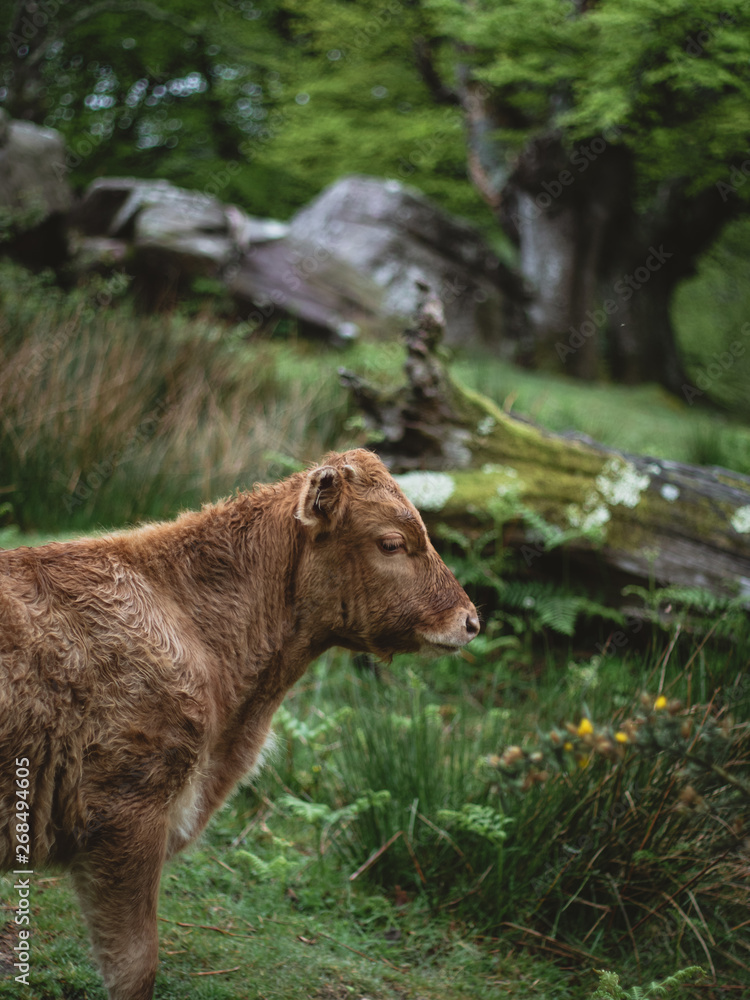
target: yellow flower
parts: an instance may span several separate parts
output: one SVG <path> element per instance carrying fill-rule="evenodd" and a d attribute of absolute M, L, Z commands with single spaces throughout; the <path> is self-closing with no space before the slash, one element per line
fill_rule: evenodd
<path fill-rule="evenodd" d="M 566 741 L 563 746 L 563 749 L 567 751 L 571 751 L 573 749 L 573 745 L 570 741 Z"/>
<path fill-rule="evenodd" d="M 584 717 L 580 722 L 577 731 L 577 736 L 584 736 L 593 733 L 593 727 L 591 721 L 587 718 Z"/>
<path fill-rule="evenodd" d="M 628 737 L 626 733 L 622 732 L 617 732 L 614 737 L 617 742 L 622 743 L 628 743 Z"/>
<path fill-rule="evenodd" d="M 667 704 L 667 698 L 663 695 L 659 695 L 654 703 L 654 709 L 658 711 L 664 709 Z"/>

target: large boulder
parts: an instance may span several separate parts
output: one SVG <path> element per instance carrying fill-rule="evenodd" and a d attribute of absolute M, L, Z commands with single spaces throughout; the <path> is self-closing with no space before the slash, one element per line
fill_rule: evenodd
<path fill-rule="evenodd" d="M 361 176 L 347 176 L 331 185 L 292 218 L 288 235 L 274 244 L 260 242 L 244 255 L 229 277 L 229 287 L 238 298 L 287 311 L 319 327 L 337 330 L 364 322 L 389 331 L 401 329 L 414 313 L 418 303 L 420 282 L 435 290 L 445 304 L 449 343 L 498 343 L 503 327 L 505 294 L 513 280 L 477 230 L 445 212 L 419 192 L 396 182 Z"/>
<path fill-rule="evenodd" d="M 260 241 L 248 248 L 236 265 L 229 267 L 225 273 L 228 288 L 242 308 L 242 312 L 255 329 L 271 326 L 275 320 L 287 315 L 296 317 L 304 334 L 319 336 L 341 344 L 364 331 L 397 335 L 399 326 L 390 327 L 391 319 L 382 308 L 382 291 L 367 273 L 354 267 L 345 259 L 331 252 L 323 243 L 287 235 L 281 239 Z"/>
<path fill-rule="evenodd" d="M 449 215 L 420 193 L 394 182 L 352 175 L 334 183 L 286 224 L 247 216 L 238 208 L 201 193 L 177 188 L 164 180 L 144 181 L 131 178 L 99 179 L 90 186 L 71 216 L 81 266 L 125 260 L 148 304 L 170 303 L 194 275 L 211 276 L 223 282 L 252 329 L 269 327 L 284 316 L 296 317 L 304 331 L 345 340 L 364 330 L 386 336 L 398 335 L 416 309 L 420 284 L 429 286 L 444 301 L 450 343 L 499 343 L 507 291 L 513 280 L 479 233 L 465 222 Z"/>
<path fill-rule="evenodd" d="M 201 275 L 222 279 L 225 269 L 238 260 L 257 239 L 269 240 L 284 235 L 289 227 L 274 220 L 251 219 L 234 206 L 224 204 L 209 195 L 176 187 L 165 180 L 139 180 L 135 178 L 103 178 L 92 182 L 69 219 L 77 233 L 76 246 L 79 258 L 88 269 L 100 253 L 100 261 L 126 258 L 150 299 L 161 300 L 166 289 L 176 289 L 186 278 Z"/>
<path fill-rule="evenodd" d="M 54 265 L 60 262 L 66 253 L 64 219 L 72 200 L 65 164 L 65 145 L 61 134 L 53 129 L 41 127 L 29 122 L 13 120 L 0 108 L 0 208 L 3 213 L 4 241 L 28 264 L 38 266 Z"/>

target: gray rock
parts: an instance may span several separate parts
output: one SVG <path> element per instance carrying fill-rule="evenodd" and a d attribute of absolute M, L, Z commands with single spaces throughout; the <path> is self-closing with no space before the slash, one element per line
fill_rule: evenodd
<path fill-rule="evenodd" d="M 274 319 L 288 314 L 296 317 L 309 327 L 307 332 L 316 332 L 322 335 L 333 334 L 335 339 L 342 341 L 351 340 L 363 329 L 375 330 L 382 322 L 382 291 L 370 277 L 327 249 L 322 243 L 287 236 L 282 239 L 261 242 L 251 247 L 242 257 L 238 265 L 226 272 L 227 287 L 238 300 L 249 305 L 249 319 L 257 326 L 266 325 Z"/>
<path fill-rule="evenodd" d="M 0 108 L 0 208 L 3 214 L 4 240 L 6 247 L 29 266 L 58 266 L 68 253 L 65 226 L 65 215 L 72 201 L 72 193 L 66 179 L 65 148 L 62 136 L 55 130 L 38 126 L 30 122 L 11 120 L 5 111 Z"/>
<path fill-rule="evenodd" d="M 423 282 L 439 295 L 445 307 L 448 343 L 497 342 L 503 327 L 504 291 L 511 280 L 506 270 L 474 227 L 446 213 L 423 194 L 398 182 L 353 175 L 335 182 L 291 219 L 290 239 L 315 243 L 359 273 L 368 277 L 382 292 L 380 307 L 383 315 L 402 324 L 412 318 L 421 300 L 417 282 Z"/>
<path fill-rule="evenodd" d="M 288 228 L 274 220 L 252 219 L 235 206 L 227 205 L 208 195 L 179 188 L 164 180 L 143 181 L 132 178 L 107 178 L 94 181 L 71 216 L 71 224 L 83 234 L 127 241 L 132 246 L 134 262 L 148 262 L 149 269 L 157 271 L 162 260 L 172 273 L 221 275 L 223 269 L 249 248 L 254 240 L 276 238 L 286 233 Z"/>
<path fill-rule="evenodd" d="M 71 190 L 65 178 L 65 148 L 62 136 L 55 130 L 38 126 L 28 122 L 11 120 L 5 111 L 0 108 L 0 206 L 6 209 L 21 210 L 38 207 L 41 220 L 55 213 L 64 213 L 69 209 L 72 199 Z"/>
<path fill-rule="evenodd" d="M 419 303 L 418 282 L 429 286 L 444 301 L 449 343 L 497 343 L 501 338 L 506 289 L 511 278 L 478 232 L 470 225 L 446 213 L 420 193 L 394 182 L 352 175 L 337 181 L 293 217 L 290 224 L 248 217 L 241 209 L 200 193 L 178 189 L 164 180 L 142 181 L 131 178 L 100 179 L 91 185 L 71 217 L 73 225 L 86 237 L 103 237 L 126 242 L 134 269 L 146 280 L 155 301 L 159 299 L 159 282 L 176 289 L 185 275 L 204 274 L 222 280 L 254 327 L 267 326 L 287 314 L 300 319 L 303 329 L 347 341 L 364 329 L 387 337 L 399 333 L 408 324 Z"/>

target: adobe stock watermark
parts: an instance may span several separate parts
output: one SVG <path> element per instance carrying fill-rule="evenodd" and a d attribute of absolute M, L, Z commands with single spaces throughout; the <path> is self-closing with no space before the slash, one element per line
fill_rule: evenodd
<path fill-rule="evenodd" d="M 74 317 L 58 328 L 55 332 L 34 354 L 33 358 L 23 368 L 19 377 L 23 383 L 39 377 L 49 363 L 57 357 L 74 336 L 78 329 L 78 315 Z"/>
<path fill-rule="evenodd" d="M 31 862 L 30 789 L 30 760 L 26 757 L 15 757 L 15 815 L 11 821 L 15 844 L 15 862 L 18 868 L 12 872 L 18 877 L 14 885 L 17 896 L 13 921 L 17 928 L 17 943 L 13 948 L 14 958 L 13 967 L 19 971 L 14 980 L 29 988 L 30 961 L 31 949 L 30 943 L 31 933 L 31 877 L 34 873 L 30 866 Z"/>
<path fill-rule="evenodd" d="M 75 140 L 72 146 L 67 147 L 64 159 L 53 161 L 52 168 L 59 182 L 64 180 L 69 172 L 79 166 L 100 147 L 103 142 L 108 141 L 111 137 L 111 133 L 107 133 L 105 129 L 94 131 L 99 123 L 93 123 L 81 137 Z"/>
<path fill-rule="evenodd" d="M 115 133 L 115 118 L 121 128 L 127 120 L 129 128 L 135 118 L 135 109 L 147 93 L 146 104 L 152 99 L 162 100 L 171 96 L 200 92 L 205 88 L 205 82 L 200 74 L 193 72 L 182 78 L 171 78 L 147 65 L 148 77 L 141 78 L 130 86 L 125 102 L 125 110 L 120 106 L 115 108 L 109 121 L 94 121 L 66 147 L 64 158 L 53 161 L 52 168 L 58 180 L 64 179 L 102 146 L 110 142 Z M 236 160 L 229 160 L 220 168 L 213 171 L 198 192 L 210 199 L 229 186 L 234 175 L 242 169 L 243 164 Z M 254 148 L 268 141 L 276 132 L 285 119 L 280 113 L 273 112 L 270 117 L 270 123 L 258 128 L 252 138 L 245 139 L 238 148 L 248 162 L 253 158 Z M 179 110 L 173 113 L 173 121 L 179 121 Z M 164 145 L 163 134 L 157 145 Z M 175 136 L 168 141 L 178 143 Z"/>
<path fill-rule="evenodd" d="M 282 273 L 283 289 L 273 289 L 264 301 L 253 302 L 253 311 L 234 329 L 239 336 L 246 337 L 255 333 L 275 317 L 280 318 L 279 312 L 292 314 L 291 301 L 295 293 L 304 291 L 305 282 L 321 268 L 336 258 L 338 238 L 332 234 L 327 240 L 315 244 L 305 253 L 293 258 Z M 474 303 L 484 303 L 489 296 L 481 287 L 467 284 L 460 275 L 443 276 L 436 291 L 445 306 L 458 301 L 471 292 Z M 340 338 L 345 341 L 357 336 L 357 324 L 346 321 L 336 330 Z M 225 281 L 231 282 L 239 270 L 238 265 L 232 265 L 224 270 Z M 254 249 L 250 247 L 247 255 L 251 255 Z"/>
<path fill-rule="evenodd" d="M 510 218 L 518 229 L 522 222 L 535 221 L 570 187 L 576 182 L 577 177 L 568 166 L 559 171 L 556 177 L 541 183 L 543 190 L 535 195 L 531 201 L 525 199 L 522 212 L 517 210 L 510 214 Z M 604 129 L 601 134 L 588 142 L 579 144 L 569 155 L 569 164 L 576 169 L 578 175 L 582 174 L 603 154 L 610 144 L 622 134 L 623 128 L 613 125 Z"/>
<path fill-rule="evenodd" d="M 586 341 L 607 325 L 608 318 L 619 310 L 620 306 L 625 303 L 650 280 L 674 254 L 665 250 L 662 243 L 658 248 L 651 246 L 644 264 L 634 269 L 633 273 L 624 275 L 613 284 L 613 292 L 617 295 L 617 299 L 609 298 L 605 299 L 601 308 L 585 311 L 586 319 L 577 327 L 570 326 L 570 336 L 566 342 L 558 341 L 555 346 L 558 356 L 563 363 L 567 363 L 567 358 L 581 348 Z"/>
<path fill-rule="evenodd" d="M 731 195 L 736 195 L 740 189 L 745 185 L 750 177 L 750 159 L 746 159 L 739 167 L 733 165 L 729 174 L 728 181 L 718 181 L 715 185 L 721 197 L 723 203 L 725 203 Z"/>
<path fill-rule="evenodd" d="M 242 336 L 248 336 L 254 333 L 280 312 L 286 312 L 293 293 L 303 288 L 304 281 L 315 273 L 333 257 L 337 240 L 334 235 L 327 240 L 319 242 L 309 247 L 304 254 L 300 253 L 292 258 L 282 275 L 283 289 L 273 289 L 265 300 L 254 302 L 254 309 L 236 329 Z M 225 281 L 231 282 L 240 269 L 237 265 L 232 265 L 224 270 Z M 252 245 L 247 252 L 247 256 L 253 255 Z"/>
<path fill-rule="evenodd" d="M 61 326 L 35 351 L 32 359 L 25 365 L 20 374 L 21 381 L 25 382 L 39 377 L 50 362 L 58 357 L 78 331 L 82 308 L 81 306 L 73 316 Z M 130 277 L 120 271 L 108 276 L 105 282 L 96 289 L 92 297 L 92 304 L 105 308 L 112 303 L 112 299 L 123 294 L 130 282 Z"/>
<path fill-rule="evenodd" d="M 697 398 L 705 395 L 712 385 L 724 377 L 732 368 L 738 359 L 746 353 L 747 345 L 740 340 L 735 340 L 723 351 L 713 353 L 711 361 L 700 369 L 695 377 L 695 384 L 687 383 L 682 385 L 682 392 L 688 404 L 692 406 Z M 750 322 L 745 322 L 741 328 L 742 336 L 747 340 L 750 336 Z"/>
<path fill-rule="evenodd" d="M 33 41 L 42 29 L 46 28 L 57 15 L 62 7 L 66 6 L 69 0 L 36 0 L 36 2 L 27 2 L 24 7 L 26 13 L 22 18 L 18 33 L 10 32 L 7 37 L 10 44 L 18 58 L 24 58 L 28 53 L 30 47 L 29 43 Z"/>

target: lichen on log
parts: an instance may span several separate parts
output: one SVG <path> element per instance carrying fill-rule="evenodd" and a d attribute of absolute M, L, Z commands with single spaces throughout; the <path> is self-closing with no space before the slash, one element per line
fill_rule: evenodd
<path fill-rule="evenodd" d="M 372 443 L 432 528 L 442 522 L 469 528 L 489 519 L 500 497 L 534 512 L 566 534 L 568 552 L 602 560 L 613 569 L 646 581 L 701 587 L 716 593 L 750 596 L 750 477 L 726 469 L 702 467 L 622 452 L 581 435 L 557 435 L 503 410 L 492 401 L 454 381 L 437 354 L 444 326 L 441 302 L 426 290 L 414 328 L 405 332 L 407 384 L 391 393 L 380 392 L 350 372 L 340 373 L 375 436 Z M 504 539 L 531 554 L 545 551 L 538 538 L 518 517 Z"/>

